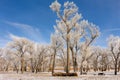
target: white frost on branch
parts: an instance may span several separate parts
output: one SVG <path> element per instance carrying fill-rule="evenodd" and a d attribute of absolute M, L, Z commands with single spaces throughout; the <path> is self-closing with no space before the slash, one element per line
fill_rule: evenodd
<path fill-rule="evenodd" d="M 56 2 L 53 2 L 50 6 L 50 8 L 54 11 L 59 11 L 61 6 L 60 2 L 59 4 L 57 0 L 54 1 Z"/>
<path fill-rule="evenodd" d="M 119 36 L 115 36 L 111 35 L 108 40 L 108 45 L 110 50 L 113 50 L 113 52 L 115 56 L 116 58 L 118 53 L 119 55 L 120 53 L 120 37 Z"/>

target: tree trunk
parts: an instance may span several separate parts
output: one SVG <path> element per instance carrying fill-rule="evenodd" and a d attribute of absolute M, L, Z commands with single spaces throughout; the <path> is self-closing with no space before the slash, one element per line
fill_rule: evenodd
<path fill-rule="evenodd" d="M 52 70 L 52 75 L 54 73 L 55 63 L 56 53 L 56 49 L 54 49 L 53 61 Z"/>
<path fill-rule="evenodd" d="M 115 60 L 115 69 L 114 74 L 117 75 L 117 60 Z"/>
<path fill-rule="evenodd" d="M 83 67 L 81 63 L 80 70 L 80 75 L 82 75 L 82 73 Z"/>
<path fill-rule="evenodd" d="M 66 73 L 69 73 L 69 38 L 67 33 L 67 62 L 66 69 Z"/>
<path fill-rule="evenodd" d="M 38 68 L 36 68 L 36 74 L 38 72 Z"/>
<path fill-rule="evenodd" d="M 76 71 L 75 68 L 75 58 L 74 54 L 73 49 L 74 48 L 70 47 L 72 53 L 72 57 L 73 67 L 74 73 Z"/>
<path fill-rule="evenodd" d="M 9 65 L 8 63 L 5 69 L 5 71 L 9 72 L 8 71 L 8 69 Z"/>
<path fill-rule="evenodd" d="M 118 73 L 120 70 L 120 62 L 119 60 L 118 67 Z"/>
<path fill-rule="evenodd" d="M 83 64 L 84 58 L 81 62 L 80 71 L 80 75 L 84 74 L 83 73 Z"/>
<path fill-rule="evenodd" d="M 52 54 L 50 57 L 50 60 L 48 72 L 51 71 L 51 66 L 52 58 Z"/>
<path fill-rule="evenodd" d="M 31 72 L 34 73 L 33 61 L 33 58 L 30 58 L 31 64 Z"/>
<path fill-rule="evenodd" d="M 22 54 L 21 56 L 21 71 L 22 75 L 24 71 L 24 58 Z"/>
<path fill-rule="evenodd" d="M 14 64 L 14 72 L 15 70 L 18 74 L 19 69 L 18 69 L 16 64 Z"/>
<path fill-rule="evenodd" d="M 76 58 L 77 59 L 75 56 L 74 60 L 75 72 L 78 70 L 78 66 Z"/>

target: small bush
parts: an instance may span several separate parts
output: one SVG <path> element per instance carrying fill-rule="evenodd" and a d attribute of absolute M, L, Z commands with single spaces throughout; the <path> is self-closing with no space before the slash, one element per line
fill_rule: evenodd
<path fill-rule="evenodd" d="M 53 76 L 78 76 L 77 73 L 64 73 L 58 72 L 60 73 L 54 73 Z"/>
<path fill-rule="evenodd" d="M 98 75 L 106 75 L 103 73 L 98 73 Z"/>

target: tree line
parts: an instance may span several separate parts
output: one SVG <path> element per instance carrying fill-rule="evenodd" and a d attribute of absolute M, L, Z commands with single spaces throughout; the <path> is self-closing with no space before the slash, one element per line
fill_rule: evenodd
<path fill-rule="evenodd" d="M 87 72 L 92 70 L 97 71 L 104 71 L 114 69 L 114 74 L 117 75 L 117 73 L 120 69 L 120 58 L 119 60 L 120 52 L 120 37 L 118 36 L 110 36 L 108 39 L 108 47 L 104 48 L 103 48 L 99 46 L 94 46 L 93 44 L 98 36 L 99 38 L 100 32 L 98 26 L 92 23 L 87 20 L 83 19 L 82 14 L 79 14 L 78 7 L 73 3 L 75 2 L 68 2 L 70 1 L 65 2 L 63 6 L 56 0 L 50 6 L 54 13 L 55 12 L 58 17 L 56 21 L 56 25 L 54 27 L 54 33 L 51 34 L 51 39 L 49 44 L 42 44 L 34 42 L 26 38 L 16 36 L 11 34 L 12 41 L 8 43 L 5 47 L 0 49 L 0 64 L 1 62 L 0 70 L 3 71 L 9 71 L 10 69 L 14 71 L 23 73 L 26 71 L 30 71 L 33 73 L 49 71 L 53 73 L 55 73 L 55 67 L 57 66 L 61 66 L 65 69 L 63 69 L 66 73 L 70 73 L 71 67 L 73 67 L 71 71 L 78 72 L 79 70 L 80 74 L 82 74 L 87 73 Z"/>

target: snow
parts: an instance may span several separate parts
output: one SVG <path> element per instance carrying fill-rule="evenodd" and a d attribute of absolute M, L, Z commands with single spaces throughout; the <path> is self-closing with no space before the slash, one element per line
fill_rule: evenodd
<path fill-rule="evenodd" d="M 93 76 L 93 72 L 88 73 L 88 75 L 80 75 L 77 77 L 55 77 L 51 76 L 51 73 L 49 72 L 43 72 L 35 74 L 36 73 L 27 73 L 27 72 L 23 74 L 19 74 L 21 73 L 17 74 L 14 72 L 10 72 L 6 73 L 0 73 L 0 80 L 119 80 L 120 78 L 120 74 L 116 75 L 118 76 L 113 75 L 113 72 L 105 72 L 106 75 L 102 76 L 94 75 L 98 73 L 97 71 L 95 74 L 95 71 Z"/>

